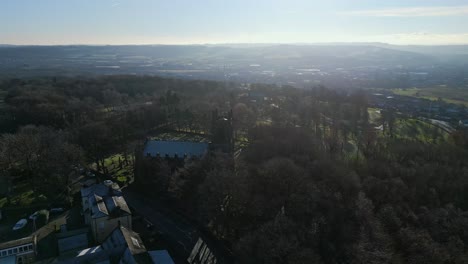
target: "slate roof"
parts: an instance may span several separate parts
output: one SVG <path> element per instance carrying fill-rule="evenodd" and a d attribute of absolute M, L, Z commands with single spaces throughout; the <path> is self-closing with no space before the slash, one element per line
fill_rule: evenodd
<path fill-rule="evenodd" d="M 27 244 L 32 243 L 34 244 L 34 237 L 26 237 L 24 238 L 19 239 L 15 240 L 11 240 L 3 243 L 0 243 L 0 249 L 7 249 L 12 247 L 16 247 L 18 246 Z"/>
<path fill-rule="evenodd" d="M 91 216 L 93 218 L 99 218 L 109 216 L 118 216 L 122 215 L 131 214 L 131 212 L 124 198 L 123 198 L 121 190 L 118 184 L 112 183 L 111 187 L 104 184 L 96 184 L 89 187 L 83 187 L 81 190 L 81 194 L 84 199 L 87 199 Z"/>
<path fill-rule="evenodd" d="M 193 157 L 201 157 L 205 155 L 208 150 L 209 144 L 204 142 L 189 142 L 167 141 L 157 141 L 151 140 L 146 143 L 144 150 L 144 155 L 147 156 L 157 157 L 158 155 L 163 158 L 167 156 L 171 158 L 177 157 L 180 158 L 184 158 L 184 156 Z"/>
<path fill-rule="evenodd" d="M 95 184 L 91 186 L 87 187 L 83 187 L 81 190 L 81 196 L 83 197 L 87 197 L 94 194 L 101 196 L 114 195 L 119 196 L 123 195 L 118 184 L 117 183 L 113 183 L 111 187 L 111 188 L 103 184 Z"/>
<path fill-rule="evenodd" d="M 141 238 L 138 233 L 135 232 L 122 226 L 121 225 L 120 229 L 128 247 L 128 248 L 132 254 L 133 255 L 135 255 L 143 253 L 147 251 Z"/>
<path fill-rule="evenodd" d="M 122 196 L 105 196 L 103 197 L 96 194 L 89 197 L 89 201 L 91 213 L 91 218 L 99 218 L 109 216 L 113 216 L 130 215 L 131 212 L 125 200 Z"/>
<path fill-rule="evenodd" d="M 164 250 L 159 250 L 155 251 L 150 251 L 148 252 L 151 258 L 153 263 L 158 264 L 174 264 L 174 262 L 170 255 L 169 255 L 168 251 Z"/>
<path fill-rule="evenodd" d="M 87 248 L 88 246 L 89 241 L 88 236 L 88 228 L 82 228 L 84 229 L 80 229 L 63 233 L 56 234 L 57 240 L 58 240 L 58 244 L 59 252 L 61 253 L 72 250 L 83 249 Z"/>

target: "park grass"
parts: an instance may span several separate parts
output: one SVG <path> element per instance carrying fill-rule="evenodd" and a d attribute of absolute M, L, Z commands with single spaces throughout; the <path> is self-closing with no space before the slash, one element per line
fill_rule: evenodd
<path fill-rule="evenodd" d="M 438 86 L 434 87 L 424 88 L 419 88 L 413 87 L 415 88 L 402 89 L 400 88 L 396 89 L 392 89 L 392 92 L 398 95 L 414 97 L 426 99 L 434 101 L 438 100 L 439 98 L 448 103 L 460 105 L 468 106 L 468 89 L 447 87 L 448 86 Z"/>
<path fill-rule="evenodd" d="M 271 126 L 272 124 L 272 120 L 268 119 L 264 119 L 266 120 L 257 120 L 256 125 L 259 126 Z"/>
<path fill-rule="evenodd" d="M 382 109 L 376 108 L 368 108 L 369 118 L 369 122 L 372 123 L 376 123 L 381 119 L 381 115 L 380 110 Z"/>
<path fill-rule="evenodd" d="M 196 134 L 189 133 L 175 132 L 165 132 L 149 138 L 152 140 L 173 141 L 182 141 L 201 142 L 209 142 L 209 141 L 205 136 Z"/>
<path fill-rule="evenodd" d="M 0 208 L 3 208 L 6 204 L 7 203 L 7 199 L 5 196 L 4 198 L 0 198 Z"/>
<path fill-rule="evenodd" d="M 248 146 L 249 142 L 248 138 L 244 135 L 242 135 L 238 134 L 235 141 L 235 149 L 244 148 Z"/>
<path fill-rule="evenodd" d="M 433 125 L 423 121 L 416 119 L 397 119 L 395 126 L 395 136 L 398 138 L 410 139 L 414 139 L 420 141 L 430 143 L 435 143 L 439 141 L 445 141 L 449 134 Z"/>
<path fill-rule="evenodd" d="M 35 198 L 34 191 L 30 190 L 29 190 L 17 194 L 13 196 L 11 200 L 12 204 L 18 205 L 21 206 L 28 206 L 32 204 L 34 202 Z"/>
<path fill-rule="evenodd" d="M 44 204 L 48 200 L 46 196 L 40 193 L 34 192 L 32 186 L 28 183 L 23 182 L 17 184 L 10 195 L 10 204 L 7 204 L 7 198 L 0 198 L 0 208 L 8 206 L 25 207 L 29 207 L 41 204 Z"/>
<path fill-rule="evenodd" d="M 133 168 L 131 165 L 127 165 L 123 164 L 122 167 L 119 167 L 119 158 L 123 163 L 124 159 L 124 158 L 123 154 L 116 154 L 109 157 L 104 160 L 104 164 L 109 172 L 112 176 L 112 178 L 122 183 L 123 183 L 127 182 L 128 178 L 133 174 Z M 132 155 L 128 155 L 126 159 L 132 159 L 133 157 Z"/>

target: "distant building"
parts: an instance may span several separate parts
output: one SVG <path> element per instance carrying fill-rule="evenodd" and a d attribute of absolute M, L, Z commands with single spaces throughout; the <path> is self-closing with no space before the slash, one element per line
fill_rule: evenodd
<path fill-rule="evenodd" d="M 0 243 L 0 263 L 10 263 L 14 264 L 15 263 L 19 264 L 34 263 L 37 253 L 37 249 L 36 247 L 37 241 L 36 237 L 27 237 L 21 239 L 9 241 L 4 243 Z"/>
<path fill-rule="evenodd" d="M 85 219 L 85 223 L 89 225 L 95 241 L 99 243 L 103 241 L 114 229 L 120 225 L 128 228 L 132 228 L 132 214 L 122 194 L 118 185 L 109 181 L 104 184 L 98 184 L 85 188 L 81 189 L 83 211 Z"/>

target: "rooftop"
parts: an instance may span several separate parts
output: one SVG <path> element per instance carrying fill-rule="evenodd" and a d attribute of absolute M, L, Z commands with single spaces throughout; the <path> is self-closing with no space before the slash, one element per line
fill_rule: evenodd
<path fill-rule="evenodd" d="M 19 239 L 18 239 L 5 242 L 0 244 L 0 249 L 5 249 L 22 245 L 32 243 L 34 242 L 34 237 L 27 237 Z"/>
<path fill-rule="evenodd" d="M 122 226 L 121 225 L 120 229 L 128 247 L 132 255 L 136 255 L 147 251 L 139 234 L 133 231 Z"/>
<path fill-rule="evenodd" d="M 151 258 L 153 263 L 158 264 L 174 264 L 174 262 L 168 252 L 169 251 L 163 250 L 158 250 L 156 251 L 150 251 L 148 252 Z"/>
<path fill-rule="evenodd" d="M 115 215 L 119 215 L 132 214 L 125 200 L 122 196 L 100 196 L 95 194 L 89 197 L 89 201 L 91 213 L 92 218 L 97 218 Z"/>
<path fill-rule="evenodd" d="M 98 194 L 96 195 L 103 196 L 112 195 L 121 196 L 122 194 L 121 190 L 118 184 L 116 183 L 112 183 L 112 185 L 108 186 L 104 184 L 95 184 L 88 187 L 83 187 L 81 190 L 81 196 L 83 197 L 87 197 L 93 194 Z"/>

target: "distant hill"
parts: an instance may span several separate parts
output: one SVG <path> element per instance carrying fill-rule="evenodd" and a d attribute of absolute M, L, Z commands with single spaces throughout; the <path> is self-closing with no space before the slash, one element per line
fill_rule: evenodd
<path fill-rule="evenodd" d="M 275 70 L 279 71 L 291 68 L 309 68 L 313 67 L 334 69 L 339 68 L 348 68 L 371 67 L 382 68 L 405 67 L 419 67 L 460 60 L 458 56 L 449 57 L 454 54 L 468 54 L 468 46 L 398 46 L 379 43 L 333 43 L 331 44 L 229 44 L 221 45 L 139 45 L 117 46 L 91 46 L 81 45 L 59 46 L 16 46 L 0 45 L 0 75 L 6 76 L 51 75 L 108 74 L 158 74 L 169 71 L 177 70 L 212 71 L 210 76 L 214 76 L 221 67 L 228 67 L 238 72 L 244 71 L 251 65 L 262 65 L 267 70 Z"/>

